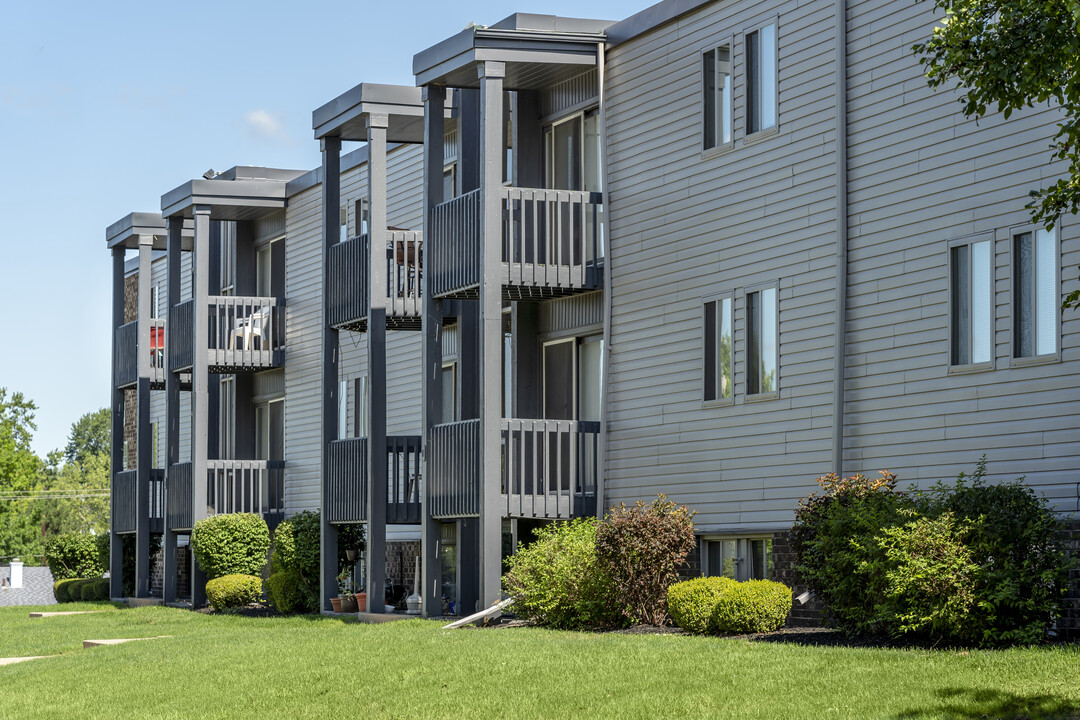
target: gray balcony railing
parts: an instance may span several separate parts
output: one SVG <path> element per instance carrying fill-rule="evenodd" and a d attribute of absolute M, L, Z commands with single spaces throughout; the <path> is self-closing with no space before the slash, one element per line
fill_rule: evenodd
<path fill-rule="evenodd" d="M 480 421 L 475 419 L 433 426 L 428 434 L 428 489 L 432 517 L 451 517 L 474 516 L 479 514 L 479 491 Z"/>
<path fill-rule="evenodd" d="M 183 530 L 192 528 L 192 466 L 190 462 L 172 464 L 168 469 L 167 476 L 167 495 L 166 522 L 169 528 L 175 530 Z"/>
<path fill-rule="evenodd" d="M 239 373 L 252 372 L 280 366 L 284 360 L 285 338 L 285 317 L 283 300 L 271 297 L 211 296 L 207 304 L 208 335 L 207 346 L 209 373 Z M 170 366 L 173 371 L 190 368 L 193 363 L 193 301 L 189 300 L 173 306 L 170 316 Z"/>
<path fill-rule="evenodd" d="M 207 514 L 212 515 L 243 512 L 259 514 L 273 527 L 284 517 L 284 461 L 226 459 L 228 460 L 209 460 L 207 464 Z"/>
<path fill-rule="evenodd" d="M 502 236 L 501 254 L 503 295 L 509 299 L 537 299 L 593 290 L 602 286 L 603 234 L 602 194 L 582 191 L 504 187 L 500 189 Z M 477 297 L 480 278 L 480 225 L 482 221 L 479 191 L 473 191 L 435 207 L 431 212 L 431 265 L 433 293 L 440 297 L 469 299 Z"/>
<path fill-rule="evenodd" d="M 119 533 L 136 531 L 137 504 L 136 500 L 137 480 L 137 470 L 117 472 L 114 476 L 111 492 L 111 507 L 113 527 L 114 531 Z M 150 532 L 161 532 L 164 515 L 164 469 L 152 469 L 149 478 L 149 505 L 148 512 Z"/>
<path fill-rule="evenodd" d="M 349 438 L 329 443 L 327 449 L 327 502 L 329 523 L 366 522 L 368 489 L 367 476 L 367 438 Z M 420 522 L 421 478 L 421 438 L 417 436 L 387 436 L 387 502 L 386 515 L 388 523 L 416 523 Z"/>
<path fill-rule="evenodd" d="M 118 327 L 115 332 L 114 361 L 118 387 L 127 387 L 135 385 L 138 379 L 138 322 L 134 321 Z M 160 319 L 150 319 L 150 347 L 148 351 L 150 358 L 150 382 L 152 387 L 159 387 L 164 384 L 165 374 L 165 321 Z"/>
<path fill-rule="evenodd" d="M 329 325 L 340 329 L 366 331 L 369 297 L 369 266 L 370 258 L 367 235 L 361 235 L 332 246 L 329 255 L 329 286 L 327 290 L 327 312 Z M 392 329 L 420 329 L 422 306 L 421 286 L 423 259 L 422 232 L 392 230 L 387 232 L 385 302 L 387 326 Z"/>
<path fill-rule="evenodd" d="M 596 514 L 599 422 L 528 419 L 503 419 L 501 425 L 502 444 L 501 469 L 502 512 L 504 517 L 560 519 Z M 448 518 L 479 514 L 479 420 L 470 420 L 432 427 L 429 445 L 429 465 L 432 516 Z"/>

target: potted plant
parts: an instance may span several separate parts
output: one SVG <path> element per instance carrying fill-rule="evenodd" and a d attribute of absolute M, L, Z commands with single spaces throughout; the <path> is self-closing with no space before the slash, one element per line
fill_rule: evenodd
<path fill-rule="evenodd" d="M 338 548 L 339 554 L 338 561 L 341 572 L 339 576 L 339 586 L 341 606 L 341 612 L 365 612 L 367 608 L 366 592 L 354 592 L 360 587 L 365 587 L 362 575 L 358 584 L 351 581 L 357 560 L 365 549 L 365 539 L 364 526 L 359 524 L 344 524 L 338 526 Z M 341 579 L 343 575 L 349 578 L 348 586 L 342 591 Z"/>
<path fill-rule="evenodd" d="M 336 612 L 350 613 L 357 612 L 357 603 L 352 587 L 350 570 L 346 569 L 338 577 L 339 597 L 331 599 Z"/>

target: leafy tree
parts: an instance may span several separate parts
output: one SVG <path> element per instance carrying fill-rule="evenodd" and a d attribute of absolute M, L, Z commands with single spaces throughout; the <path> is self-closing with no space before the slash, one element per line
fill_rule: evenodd
<path fill-rule="evenodd" d="M 20 556 L 27 563 L 44 552 L 40 529 L 41 515 L 33 496 L 38 487 L 42 464 L 40 459 L 30 448 L 36 425 L 34 421 L 36 405 L 17 391 L 9 395 L 7 388 L 0 388 L 0 557 Z"/>
<path fill-rule="evenodd" d="M 108 408 L 102 408 L 96 411 L 87 413 L 73 424 L 64 453 L 64 457 L 67 463 L 84 464 L 90 456 L 109 455 L 111 438 L 110 431 L 111 416 Z"/>
<path fill-rule="evenodd" d="M 1075 0 L 1046 0 L 1038 3 L 1027 0 L 934 0 L 935 8 L 944 11 L 946 18 L 927 41 L 914 46 L 932 89 L 955 81 L 963 94 L 964 114 L 969 117 L 982 117 L 992 105 L 1007 119 L 1015 111 L 1043 103 L 1060 106 L 1063 117 L 1052 145 L 1051 159 L 1068 162 L 1067 174 L 1048 187 L 1033 191 L 1030 207 L 1034 222 L 1051 228 L 1062 213 L 1075 214 L 1080 208 L 1080 61 L 1080 4 Z M 1066 299 L 1062 307 L 1080 307 L 1080 291 L 1073 291 Z"/>

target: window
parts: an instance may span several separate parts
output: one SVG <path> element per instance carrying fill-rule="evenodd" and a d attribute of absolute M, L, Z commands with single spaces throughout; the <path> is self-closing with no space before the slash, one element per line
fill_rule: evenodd
<path fill-rule="evenodd" d="M 344 242 L 349 240 L 347 214 L 347 207 L 343 205 L 340 209 L 339 218 L 339 242 Z"/>
<path fill-rule="evenodd" d="M 354 437 L 366 437 L 368 432 L 367 424 L 368 422 L 368 399 L 367 376 L 360 376 L 354 380 L 354 404 L 355 408 Z"/>
<path fill-rule="evenodd" d="M 703 148 L 707 150 L 731 142 L 731 82 L 730 45 L 724 45 L 704 52 L 702 57 L 703 83 Z"/>
<path fill-rule="evenodd" d="M 443 423 L 455 422 L 459 419 L 457 411 L 457 402 L 456 363 L 449 363 L 443 365 L 441 369 L 442 407 L 442 413 L 440 421 Z"/>
<path fill-rule="evenodd" d="M 150 301 L 150 319 L 159 319 L 161 315 L 159 304 L 160 289 L 160 285 L 156 284 L 151 286 Z"/>
<path fill-rule="evenodd" d="M 704 388 L 703 399 L 707 401 L 728 400 L 732 398 L 732 369 L 733 365 L 732 320 L 732 297 L 729 296 L 705 302 L 703 315 L 704 331 L 704 376 L 703 380 Z"/>
<path fill-rule="evenodd" d="M 1059 301 L 1057 269 L 1058 265 L 1056 235 L 1054 230 L 1039 229 L 1015 234 L 1013 238 L 1013 302 L 1014 356 L 1018 358 L 1054 355 L 1057 351 L 1057 316 Z"/>
<path fill-rule="evenodd" d="M 226 459 L 236 458 L 236 389 L 235 376 L 223 376 L 220 381 L 219 404 L 219 457 Z"/>
<path fill-rule="evenodd" d="M 272 273 L 272 251 L 269 243 L 259 248 L 256 252 L 256 293 L 258 297 L 271 297 Z"/>
<path fill-rule="evenodd" d="M 746 298 L 747 344 L 747 395 L 777 392 L 777 350 L 778 346 L 777 309 L 777 292 L 774 286 L 747 293 Z"/>
<path fill-rule="evenodd" d="M 443 172 L 443 203 L 456 197 L 456 164 L 451 164 L 444 167 Z"/>
<path fill-rule="evenodd" d="M 337 422 L 338 426 L 337 439 L 344 439 L 348 437 L 347 431 L 348 417 L 348 387 L 349 383 L 346 379 L 339 381 L 339 388 L 337 402 Z"/>
<path fill-rule="evenodd" d="M 774 127 L 776 123 L 777 57 L 776 24 L 769 24 L 746 34 L 745 43 L 747 78 L 746 119 L 746 134 L 750 134 Z"/>
<path fill-rule="evenodd" d="M 950 362 L 953 366 L 986 363 L 992 360 L 992 296 L 991 292 L 992 264 L 991 239 L 985 239 L 953 245 L 950 249 L 950 289 L 951 357 Z"/>
<path fill-rule="evenodd" d="M 364 235 L 368 234 L 369 206 L 368 200 L 365 196 L 356 201 L 355 209 L 356 215 L 356 235 Z"/>
<path fill-rule="evenodd" d="M 771 579 L 773 572 L 772 538 L 732 538 L 706 541 L 703 570 L 705 575 L 727 577 L 740 581 L 756 579 Z"/>
<path fill-rule="evenodd" d="M 284 460 L 284 403 L 282 398 L 255 405 L 256 453 L 256 459 L 265 460 Z"/>

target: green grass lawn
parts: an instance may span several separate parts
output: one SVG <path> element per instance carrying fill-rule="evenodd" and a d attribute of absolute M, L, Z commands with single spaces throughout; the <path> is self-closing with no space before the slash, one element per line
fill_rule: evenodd
<path fill-rule="evenodd" d="M 82 603 L 42 609 L 100 609 L 100 614 L 29 620 L 27 608 L 0 608 L 0 657 L 57 654 L 53 657 L 0 668 L 0 718 L 549 718 L 560 717 L 609 718 L 1080 718 L 1080 646 L 973 652 L 820 647 L 686 636 L 569 633 L 527 628 L 443 631 L 437 622 L 414 620 L 373 626 L 319 617 L 251 618 L 206 615 L 168 608 L 120 608 L 105 604 Z M 83 639 L 171 635 L 173 637 L 82 651 Z"/>

